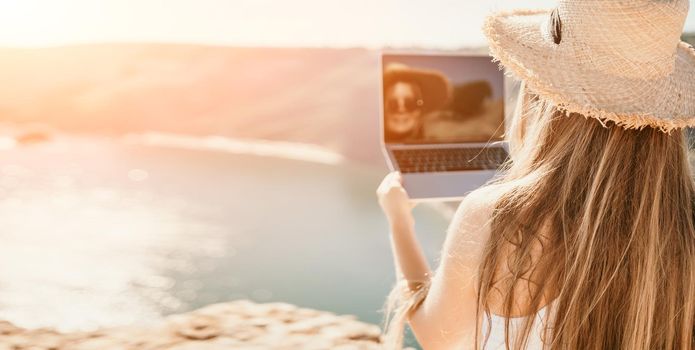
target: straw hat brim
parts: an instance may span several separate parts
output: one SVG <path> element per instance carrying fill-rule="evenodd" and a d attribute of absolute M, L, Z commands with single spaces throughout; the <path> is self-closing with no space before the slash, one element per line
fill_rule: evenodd
<path fill-rule="evenodd" d="M 392 64 L 386 68 L 383 78 L 384 86 L 385 90 L 395 83 L 401 81 L 416 83 L 420 88 L 424 104 L 425 111 L 430 111 L 439 109 L 445 106 L 449 101 L 452 95 L 452 87 L 448 79 L 442 74 L 433 70 L 418 69 L 398 64 Z"/>
<path fill-rule="evenodd" d="M 627 129 L 641 129 L 645 127 L 653 127 L 665 132 L 695 125 L 695 52 L 689 44 L 680 41 L 678 45 L 674 70 L 669 75 L 658 78 L 640 78 L 628 77 L 618 74 L 613 75 L 593 69 L 590 63 L 580 61 L 569 43 L 556 44 L 543 33 L 542 27 L 549 15 L 550 10 L 518 10 L 509 12 L 501 12 L 490 16 L 485 20 L 484 31 L 489 41 L 491 55 L 512 75 L 524 81 L 533 92 L 550 101 L 565 113 L 579 113 L 587 117 L 596 118 L 603 122 L 611 121 Z M 622 69 L 616 65 L 616 71 Z"/>

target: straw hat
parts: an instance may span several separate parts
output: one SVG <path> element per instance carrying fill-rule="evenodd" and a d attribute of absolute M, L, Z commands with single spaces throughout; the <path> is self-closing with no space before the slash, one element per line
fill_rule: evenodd
<path fill-rule="evenodd" d="M 435 70 L 418 69 L 399 63 L 390 63 L 385 67 L 383 75 L 383 83 L 384 93 L 393 84 L 397 82 L 407 82 L 417 84 L 422 94 L 423 108 L 425 112 L 439 109 L 446 105 L 452 96 L 452 87 L 447 77 Z"/>
<path fill-rule="evenodd" d="M 561 0 L 555 10 L 521 10 L 493 14 L 486 19 L 484 31 L 489 40 L 491 54 L 512 74 L 523 80 L 533 92 L 550 101 L 566 114 L 577 113 L 604 121 L 612 121 L 625 128 L 636 129 L 647 127 L 657 128 L 665 132 L 695 125 L 695 52 L 691 46 L 681 41 L 680 37 L 689 8 L 688 0 L 641 0 L 619 1 L 593 0 Z"/>

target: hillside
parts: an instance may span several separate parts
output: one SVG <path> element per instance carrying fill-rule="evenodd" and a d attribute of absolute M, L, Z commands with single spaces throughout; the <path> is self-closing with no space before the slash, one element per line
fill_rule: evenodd
<path fill-rule="evenodd" d="M 41 49 L 0 49 L 0 120 L 14 122 L 41 122 L 69 131 L 116 135 L 133 132 L 156 131 L 203 135 L 219 135 L 314 143 L 339 151 L 353 159 L 372 161 L 379 160 L 377 123 L 378 113 L 378 57 L 376 52 L 363 49 L 232 48 L 189 45 L 147 44 L 107 44 Z"/>

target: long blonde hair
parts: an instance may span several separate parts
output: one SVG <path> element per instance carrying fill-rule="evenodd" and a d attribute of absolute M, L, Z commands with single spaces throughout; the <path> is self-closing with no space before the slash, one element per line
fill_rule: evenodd
<path fill-rule="evenodd" d="M 511 142 L 513 159 L 504 175 L 492 185 L 502 189 L 491 223 L 491 236 L 480 264 L 478 286 L 478 319 L 489 324 L 492 298 L 502 300 L 504 314 L 511 316 L 520 290 L 529 298 L 530 310 L 537 310 L 552 299 L 543 328 L 546 347 L 552 349 L 693 349 L 695 340 L 695 191 L 689 167 L 686 142 L 683 132 L 664 133 L 655 129 L 629 130 L 575 114 L 562 113 L 550 103 L 522 93 L 525 107 L 519 109 L 515 120 L 525 127 Z M 527 316 L 520 331 L 512 338 L 508 322 L 505 328 L 508 348 L 525 349 L 535 316 Z M 475 347 L 484 347 L 485 340 L 478 328 Z"/>

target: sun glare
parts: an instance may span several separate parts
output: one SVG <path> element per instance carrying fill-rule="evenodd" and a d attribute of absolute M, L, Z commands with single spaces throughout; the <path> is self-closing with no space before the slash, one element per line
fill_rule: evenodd
<path fill-rule="evenodd" d="M 38 0 L 0 0 L 0 42 L 5 46 L 39 46 L 60 44 L 63 39 L 71 37 L 81 16 L 81 6 L 84 2 L 70 1 Z"/>
<path fill-rule="evenodd" d="M 399 0 L 355 0 L 351 1 L 295 0 L 97 0 L 0 0 L 0 47 L 39 47 L 89 43 L 118 42 L 148 42 L 189 43 L 240 46 L 314 46 L 355 47 L 409 46 L 453 48 L 484 45 L 484 38 L 480 30 L 484 16 L 491 11 L 508 9 L 512 7 L 547 8 L 554 6 L 557 0 L 495 0 L 484 2 L 457 0 L 406 1 L 399 5 Z M 690 30 L 695 29 L 695 10 L 691 12 L 685 27 Z"/>

